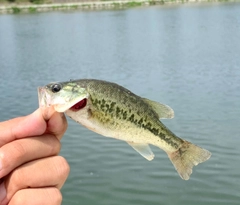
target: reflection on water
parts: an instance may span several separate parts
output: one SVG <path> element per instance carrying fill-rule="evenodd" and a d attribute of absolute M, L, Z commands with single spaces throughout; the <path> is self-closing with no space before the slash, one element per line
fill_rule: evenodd
<path fill-rule="evenodd" d="M 240 4 L 233 4 L 212 4 L 165 6 L 114 11 L 60 12 L 0 16 L 0 89 L 1 93 L 0 120 L 5 120 L 16 116 L 28 114 L 37 107 L 37 86 L 45 84 L 49 82 L 80 78 L 98 78 L 116 82 L 145 97 L 170 105 L 175 111 L 175 119 L 162 121 L 176 134 L 211 151 L 213 155 L 210 160 L 194 169 L 192 177 L 189 181 L 183 181 L 178 175 L 164 152 L 156 147 L 152 148 L 156 157 L 149 163 L 124 142 L 102 137 L 69 120 L 69 128 L 62 142 L 62 155 L 67 158 L 71 166 L 71 173 L 67 182 L 63 189 L 64 204 L 105 205 L 129 204 L 133 205 L 160 204 L 168 205 L 177 204 L 191 205 L 204 204 L 238 204 L 240 199 L 239 187 L 240 181 L 240 166 L 238 146 L 240 142 L 239 132 L 240 72 L 240 40 Z"/>

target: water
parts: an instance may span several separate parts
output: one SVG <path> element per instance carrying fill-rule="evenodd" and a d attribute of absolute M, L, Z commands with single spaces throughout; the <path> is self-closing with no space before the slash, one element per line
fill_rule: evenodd
<path fill-rule="evenodd" d="M 187 205 L 211 204 L 212 205 L 239 204 L 240 196 L 240 131 L 239 127 L 240 121 L 240 55 L 240 3 L 226 4 L 208 4 L 187 4 L 172 6 L 162 6 L 110 11 L 92 11 L 56 12 L 0 16 L 0 114 L 1 121 L 18 116 L 28 114 L 38 107 L 36 87 L 50 82 L 80 78 L 99 78 L 119 83 L 140 95 L 170 105 L 175 111 L 175 119 L 162 121 L 176 134 L 208 149 L 213 153 L 211 159 L 195 168 L 189 181 L 183 181 L 178 175 L 164 152 L 156 147 L 152 148 L 156 156 L 152 162 L 148 162 L 125 143 L 112 139 L 105 138 L 94 133 L 69 120 L 69 127 L 62 141 L 62 155 L 67 159 L 71 167 L 71 173 L 62 191 L 64 199 L 62 204 L 105 205 L 118 205 L 122 204 L 137 205 L 178 205 L 182 204 Z"/>

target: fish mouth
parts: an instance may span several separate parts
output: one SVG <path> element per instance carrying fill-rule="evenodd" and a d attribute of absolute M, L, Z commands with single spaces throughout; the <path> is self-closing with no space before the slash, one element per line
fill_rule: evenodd
<path fill-rule="evenodd" d="M 81 100 L 69 108 L 71 110 L 76 112 L 77 111 L 84 108 L 87 104 L 87 99 L 85 98 Z"/>
<path fill-rule="evenodd" d="M 51 106 L 50 101 L 51 103 L 51 96 L 48 94 L 47 93 L 46 89 L 43 87 L 38 87 L 38 93 L 39 107 L 49 107 Z"/>
<path fill-rule="evenodd" d="M 77 111 L 85 107 L 87 103 L 87 99 L 86 96 L 80 96 L 77 98 L 73 100 L 66 100 L 65 98 L 61 97 L 54 97 L 50 94 L 48 93 L 46 88 L 44 87 L 38 87 L 38 91 L 39 107 L 44 108 L 48 108 L 52 106 L 53 106 L 54 110 L 58 112 L 64 112 L 68 110 Z"/>
<path fill-rule="evenodd" d="M 62 104 L 58 103 L 60 104 L 55 104 L 53 105 L 55 110 L 55 111 L 60 112 L 64 112 L 68 110 L 74 111 L 75 112 L 79 111 L 79 110 L 84 108 L 87 104 L 87 99 L 85 98 L 81 99 L 77 99 L 67 103 L 67 102 Z"/>

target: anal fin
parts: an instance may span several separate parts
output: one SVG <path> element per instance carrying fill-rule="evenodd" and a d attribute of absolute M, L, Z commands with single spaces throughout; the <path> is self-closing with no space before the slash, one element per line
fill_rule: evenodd
<path fill-rule="evenodd" d="M 141 143 L 127 142 L 129 145 L 141 155 L 145 158 L 150 161 L 154 159 L 154 155 L 151 149 L 148 144 Z"/>

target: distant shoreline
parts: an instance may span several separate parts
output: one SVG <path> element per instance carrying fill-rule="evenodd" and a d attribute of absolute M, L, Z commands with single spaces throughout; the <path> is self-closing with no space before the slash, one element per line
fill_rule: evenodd
<path fill-rule="evenodd" d="M 15 3 L 0 4 L 0 14 L 13 13 L 26 13 L 43 12 L 47 11 L 66 10 L 89 10 L 112 9 L 116 9 L 133 7 L 142 6 L 158 5 L 169 4 L 191 3 L 212 2 L 239 2 L 239 0 L 184 0 L 115 0 L 113 1 L 92 1 L 65 3 L 60 3 L 38 4 L 33 4 L 29 3 L 23 4 L 13 4 Z"/>

